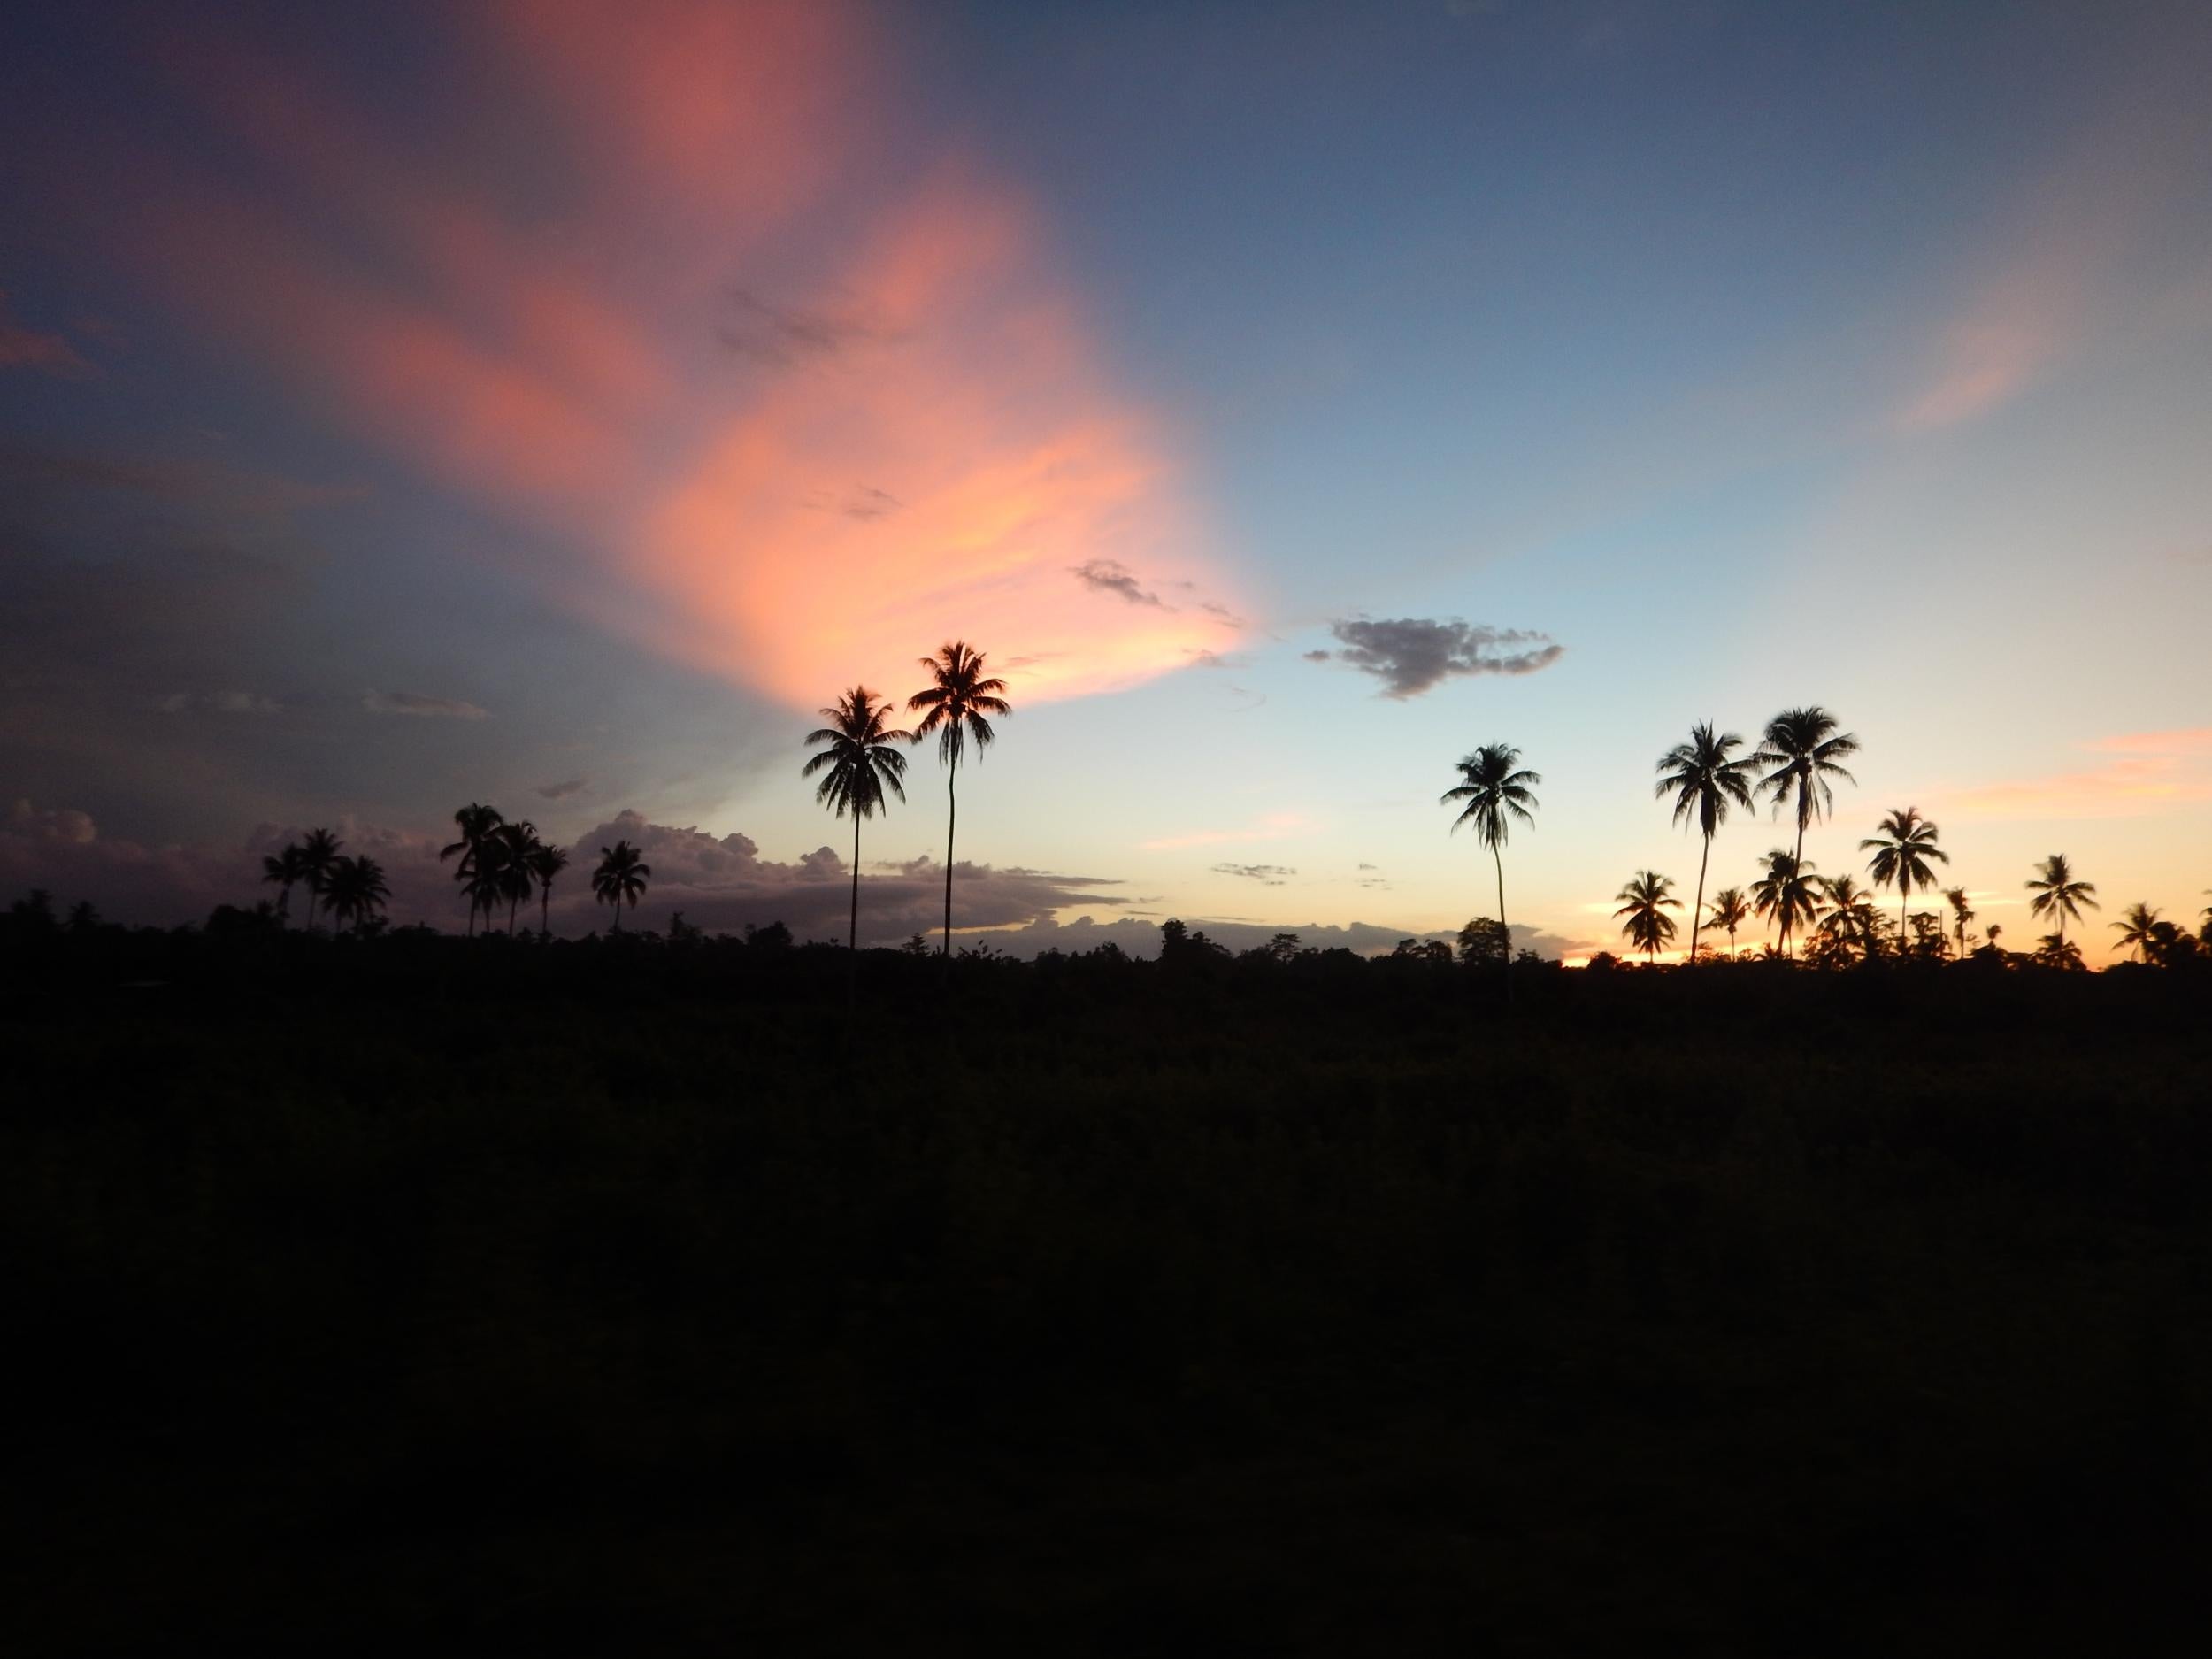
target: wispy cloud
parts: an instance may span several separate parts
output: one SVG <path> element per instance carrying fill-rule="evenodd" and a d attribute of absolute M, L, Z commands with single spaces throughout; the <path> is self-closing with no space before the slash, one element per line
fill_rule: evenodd
<path fill-rule="evenodd" d="M 580 777 L 536 787 L 534 791 L 540 797 L 551 801 L 557 801 L 580 793 L 588 787 L 588 780 Z"/>
<path fill-rule="evenodd" d="M 2147 816 L 2212 800 L 2212 728 L 2185 729 L 2116 734 L 2081 746 L 2090 755 L 2107 757 L 2096 764 L 2041 775 L 1964 787 L 1940 796 L 1945 816 L 1985 820 L 2070 820 Z"/>
<path fill-rule="evenodd" d="M 1268 887 L 1282 887 L 1298 872 L 1294 868 L 1268 864 L 1248 864 L 1218 863 L 1211 867 L 1214 873 L 1253 880 Z"/>
<path fill-rule="evenodd" d="M 1170 850 L 1193 847 L 1276 841 L 1302 833 L 1313 826 L 1310 818 L 1301 811 L 1268 813 L 1248 826 L 1199 830 L 1147 840 L 1139 844 L 1143 850 Z"/>
<path fill-rule="evenodd" d="M 373 714 L 422 718 L 442 718 L 477 720 L 488 718 L 488 710 L 472 703 L 403 691 L 372 690 L 364 695 L 362 707 Z"/>
<path fill-rule="evenodd" d="M 1339 650 L 1305 652 L 1308 661 L 1341 660 L 1382 681 L 1384 696 L 1401 701 L 1425 693 L 1449 678 L 1493 674 L 1520 675 L 1540 671 L 1557 660 L 1564 649 L 1544 633 L 1470 624 L 1456 618 L 1442 620 L 1414 618 L 1371 619 L 1362 617 L 1332 623 L 1331 632 L 1341 644 Z"/>

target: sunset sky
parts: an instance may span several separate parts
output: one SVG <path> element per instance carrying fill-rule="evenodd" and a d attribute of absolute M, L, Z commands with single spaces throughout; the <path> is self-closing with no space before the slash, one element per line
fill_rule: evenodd
<path fill-rule="evenodd" d="M 850 839 L 797 775 L 815 710 L 856 680 L 904 699 L 940 641 L 964 637 L 1008 677 L 1018 712 L 961 781 L 959 919 L 1038 944 L 1148 946 L 1170 914 L 1242 945 L 1279 928 L 1369 949 L 1494 910 L 1489 861 L 1437 803 L 1462 753 L 1504 739 L 1543 775 L 1540 818 L 1506 848 L 1507 907 L 1519 941 L 1555 956 L 1618 945 L 1609 895 L 1641 867 L 1694 882 L 1699 849 L 1652 796 L 1653 761 L 1701 718 L 1751 737 L 1785 705 L 1825 704 L 1865 746 L 1808 856 L 1863 876 L 1857 843 L 1893 806 L 1932 815 L 1981 917 L 2027 948 L 2029 866 L 2062 850 L 2104 901 L 2085 945 L 2102 963 L 2126 902 L 2194 920 L 2212 864 L 2212 6 L 2177 4 L 1778 5 L 1625 0 L 1379 0 L 1363 5 L 746 4 L 553 0 L 549 4 L 15 7 L 0 43 L 0 903 L 38 884 L 127 921 L 178 922 L 257 897 L 260 854 L 322 822 L 391 868 L 395 920 L 464 921 L 435 855 L 457 805 L 482 799 L 566 843 L 642 842 L 657 876 L 640 918 L 842 935 Z M 936 914 L 944 778 L 919 751 L 905 803 L 864 831 L 864 942 L 895 943 Z M 1722 831 L 1709 885 L 1743 884 L 1785 831 L 1762 810 Z M 554 915 L 572 933 L 599 924 L 579 873 Z"/>

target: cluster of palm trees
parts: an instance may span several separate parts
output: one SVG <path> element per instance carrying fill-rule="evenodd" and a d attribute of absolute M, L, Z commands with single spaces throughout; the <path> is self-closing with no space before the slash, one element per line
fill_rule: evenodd
<path fill-rule="evenodd" d="M 295 886 L 303 887 L 308 895 L 307 931 L 312 932 L 319 907 L 329 915 L 335 931 L 349 922 L 356 933 L 383 911 L 389 900 L 389 887 L 383 867 L 373 858 L 342 854 L 343 841 L 328 828 L 318 828 L 263 859 L 263 880 L 280 888 L 277 912 L 280 921 L 288 920 L 290 897 Z"/>
<path fill-rule="evenodd" d="M 541 901 L 541 937 L 549 939 L 549 898 L 555 881 L 570 863 L 568 852 L 543 841 L 529 820 L 507 820 L 495 807 L 472 803 L 453 814 L 460 839 L 441 849 L 440 861 L 457 857 L 454 876 L 469 904 L 469 933 L 473 936 L 480 913 L 488 934 L 502 902 L 508 909 L 507 933 L 512 935 L 518 905 L 534 894 Z M 652 869 L 626 838 L 601 849 L 601 859 L 590 879 L 596 900 L 614 906 L 614 930 L 619 933 L 625 904 L 634 910 L 648 888 Z"/>

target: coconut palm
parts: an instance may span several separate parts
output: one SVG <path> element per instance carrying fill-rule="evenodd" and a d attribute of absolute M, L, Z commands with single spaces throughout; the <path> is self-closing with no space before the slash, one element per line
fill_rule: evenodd
<path fill-rule="evenodd" d="M 1810 862 L 1801 860 L 1786 849 L 1774 849 L 1765 856 L 1763 877 L 1752 887 L 1753 910 L 1763 918 L 1771 918 L 1779 928 L 1780 956 L 1787 957 L 1789 941 L 1800 924 L 1810 925 L 1824 905 L 1823 886 Z"/>
<path fill-rule="evenodd" d="M 297 842 L 288 844 L 278 855 L 265 856 L 262 860 L 265 882 L 278 885 L 280 888 L 277 913 L 280 924 L 288 919 L 289 895 L 293 887 L 305 878 L 307 872 L 303 849 Z"/>
<path fill-rule="evenodd" d="M 534 825 L 526 820 L 504 821 L 493 833 L 488 845 L 492 852 L 496 895 L 506 900 L 510 914 L 508 934 L 513 936 L 516 914 L 519 902 L 530 896 L 534 886 L 533 855 L 541 845 Z"/>
<path fill-rule="evenodd" d="M 1867 868 L 1878 887 L 1894 884 L 1900 892 L 1899 940 L 1901 947 L 1906 935 L 1906 910 L 1912 889 L 1932 890 L 1935 879 L 1930 860 L 1949 863 L 1948 855 L 1937 846 L 1938 826 L 1924 818 L 1917 808 L 1893 809 L 1878 825 L 1877 836 L 1862 840 L 1859 849 L 1875 852 Z"/>
<path fill-rule="evenodd" d="M 1676 920 L 1664 913 L 1667 908 L 1680 908 L 1679 901 L 1671 896 L 1672 879 L 1647 871 L 1638 872 L 1615 896 L 1623 905 L 1613 915 L 1623 921 L 1621 931 L 1634 947 L 1645 949 L 1648 963 L 1655 963 L 1655 951 L 1677 936 Z"/>
<path fill-rule="evenodd" d="M 312 933 L 318 901 L 326 888 L 331 872 L 343 846 L 343 841 L 327 828 L 316 828 L 309 832 L 300 846 L 301 879 L 304 881 L 309 894 L 309 902 L 306 930 Z"/>
<path fill-rule="evenodd" d="M 935 657 L 919 659 L 933 683 L 908 699 L 909 711 L 926 711 L 910 740 L 918 745 L 933 733 L 938 735 L 940 757 L 948 772 L 948 849 L 945 871 L 943 955 L 949 964 L 955 831 L 956 821 L 956 779 L 968 737 L 973 738 L 980 757 L 996 735 L 987 716 L 1010 717 L 1011 706 L 999 695 L 1007 688 L 1002 680 L 984 675 L 985 655 L 957 640 L 942 645 Z"/>
<path fill-rule="evenodd" d="M 488 922 L 491 908 L 499 892 L 499 883 L 483 867 L 487 861 L 487 849 L 503 818 L 496 809 L 478 803 L 457 810 L 453 816 L 461 838 L 441 849 L 440 860 L 460 856 L 454 877 L 470 900 L 469 934 L 473 935 L 478 910 L 483 910 Z"/>
<path fill-rule="evenodd" d="M 1794 855 L 1801 862 L 1806 827 L 1832 808 L 1832 778 L 1856 783 L 1840 762 L 1861 747 L 1855 735 L 1839 732 L 1835 716 L 1816 705 L 1786 710 L 1772 718 L 1764 730 L 1761 749 L 1749 757 L 1750 764 L 1773 769 L 1756 786 L 1771 796 L 1774 814 L 1778 817 L 1786 800 L 1794 795 L 1794 813 L 1797 827 Z"/>
<path fill-rule="evenodd" d="M 1819 924 L 1820 931 L 1836 942 L 1871 956 L 1881 949 L 1882 919 L 1870 903 L 1870 896 L 1847 872 L 1825 880 L 1821 885 L 1821 895 L 1830 909 Z M 1901 923 L 1900 936 L 1901 949 L 1904 931 Z"/>
<path fill-rule="evenodd" d="M 2094 885 L 2076 879 L 2065 854 L 2053 854 L 2037 867 L 2037 874 L 2024 885 L 2035 895 L 2031 901 L 2031 915 L 2037 919 L 2055 919 L 2055 939 L 2062 946 L 2067 918 L 2080 919 L 2082 903 L 2093 909 L 2101 908 L 2094 897 Z"/>
<path fill-rule="evenodd" d="M 390 895 L 381 865 L 365 856 L 358 857 L 334 856 L 328 871 L 325 888 L 331 914 L 337 922 L 351 921 L 357 934 L 364 921 L 384 909 Z"/>
<path fill-rule="evenodd" d="M 1702 894 L 1711 841 L 1732 803 L 1749 809 L 1754 805 L 1749 787 L 1753 767 L 1748 758 L 1731 758 L 1744 741 L 1735 733 L 1717 734 L 1710 722 L 1694 724 L 1687 741 L 1675 746 L 1658 761 L 1655 793 L 1661 798 L 1674 793 L 1673 822 L 1684 825 L 1694 815 L 1701 833 L 1702 844 L 1688 958 L 1694 964 L 1697 957 L 1697 939 L 1703 907 Z"/>
<path fill-rule="evenodd" d="M 2121 949 L 2132 948 L 2138 951 L 2138 960 L 2147 963 L 2150 960 L 2159 919 L 2158 912 L 2146 902 L 2139 902 L 2127 908 L 2120 920 L 2108 925 L 2123 934 L 2114 948 Z"/>
<path fill-rule="evenodd" d="M 541 938 L 549 941 L 549 895 L 555 880 L 568 864 L 570 855 L 565 849 L 539 841 L 531 851 L 528 864 L 529 872 L 538 883 L 541 902 Z"/>
<path fill-rule="evenodd" d="M 887 726 L 893 705 L 874 701 L 877 695 L 863 686 L 856 686 L 819 713 L 831 724 L 807 734 L 807 746 L 825 745 L 823 751 L 810 757 L 802 768 L 802 777 L 825 772 L 817 792 L 817 803 L 831 807 L 837 817 L 852 816 L 854 833 L 849 948 L 856 962 L 861 821 L 885 809 L 885 790 L 905 801 L 902 780 L 907 761 L 895 745 L 914 741 L 913 732 Z"/>
<path fill-rule="evenodd" d="M 1719 891 L 1709 903 L 1707 921 L 1727 933 L 1732 956 L 1735 949 L 1737 930 L 1752 913 L 1741 888 L 1731 886 Z"/>
<path fill-rule="evenodd" d="M 2082 971 L 2085 968 L 2078 942 L 2066 941 L 2059 932 L 2039 936 L 2038 946 L 2031 959 L 2035 965 L 2065 971 Z"/>
<path fill-rule="evenodd" d="M 1504 930 L 1508 994 L 1512 995 L 1510 932 L 1506 921 L 1502 887 L 1502 849 L 1508 840 L 1511 818 L 1533 826 L 1532 810 L 1538 804 L 1532 787 L 1542 782 L 1540 775 L 1519 767 L 1520 751 L 1509 744 L 1493 741 L 1467 755 L 1457 763 L 1462 784 L 1442 794 L 1439 804 L 1466 803 L 1451 826 L 1453 831 L 1471 823 L 1482 842 L 1493 852 L 1497 878 L 1500 927 Z"/>
<path fill-rule="evenodd" d="M 652 870 L 643 860 L 641 852 L 626 840 L 618 840 L 611 849 L 602 846 L 602 857 L 592 876 L 592 886 L 597 902 L 614 905 L 614 931 L 620 932 L 623 904 L 634 908 L 646 891 Z"/>
<path fill-rule="evenodd" d="M 1950 908 L 1955 924 L 1959 958 L 1962 962 L 1966 957 L 1967 925 L 1976 918 L 1976 912 L 1969 906 L 1967 891 L 1962 887 L 1953 887 L 1944 889 L 1944 896 Z"/>

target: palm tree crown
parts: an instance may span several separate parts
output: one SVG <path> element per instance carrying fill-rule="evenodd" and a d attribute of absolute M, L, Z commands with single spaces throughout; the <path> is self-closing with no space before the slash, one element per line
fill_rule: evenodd
<path fill-rule="evenodd" d="M 1728 934 L 1731 951 L 1734 950 L 1736 932 L 1751 914 L 1749 905 L 1741 889 L 1732 886 L 1719 891 L 1709 903 L 1707 919 L 1709 924 L 1724 930 Z"/>
<path fill-rule="evenodd" d="M 1680 902 L 1671 896 L 1672 879 L 1647 871 L 1638 872 L 1615 896 L 1623 905 L 1615 914 L 1616 918 L 1624 918 L 1622 931 L 1634 947 L 1647 951 L 1647 960 L 1655 960 L 1656 950 L 1677 936 L 1676 920 L 1665 914 L 1666 908 L 1680 909 Z"/>
<path fill-rule="evenodd" d="M 308 873 L 303 847 L 296 842 L 286 845 L 280 854 L 265 856 L 263 860 L 264 881 L 280 886 L 277 913 L 280 921 L 288 918 L 289 895 L 294 886 L 304 879 Z"/>
<path fill-rule="evenodd" d="M 1977 913 L 1969 904 L 1969 895 L 1963 887 L 1955 886 L 1944 889 L 1944 896 L 1950 908 L 1954 920 L 1959 956 L 1962 962 L 1966 956 L 1967 924 L 1975 919 Z"/>
<path fill-rule="evenodd" d="M 2066 919 L 2080 919 L 2082 904 L 2098 910 L 2094 885 L 2076 879 L 2065 854 L 2053 854 L 2037 867 L 2037 874 L 2025 884 L 2032 895 L 2030 911 L 2035 919 L 2053 918 L 2057 923 L 2054 937 L 2057 946 L 2063 947 Z"/>
<path fill-rule="evenodd" d="M 903 779 L 907 760 L 896 745 L 916 741 L 915 733 L 887 726 L 893 707 L 864 686 L 856 686 L 820 713 L 831 724 L 807 734 L 806 745 L 825 747 L 803 765 L 802 777 L 825 773 L 816 793 L 818 803 L 831 807 L 838 817 L 850 815 L 855 822 L 849 949 L 856 952 L 861 821 L 884 808 L 886 789 L 904 802 Z"/>
<path fill-rule="evenodd" d="M 1797 833 L 1794 854 L 1801 859 L 1805 829 L 1832 808 L 1832 778 L 1856 783 L 1840 762 L 1861 747 L 1855 735 L 1839 732 L 1835 716 L 1817 705 L 1786 710 L 1770 720 L 1764 731 L 1761 749 L 1749 757 L 1750 764 L 1772 768 L 1756 787 L 1770 795 L 1778 817 L 1786 800 L 1794 792 Z"/>
<path fill-rule="evenodd" d="M 358 857 L 338 856 L 333 859 L 326 879 L 326 889 L 330 913 L 340 922 L 350 920 L 357 933 L 365 921 L 384 908 L 390 894 L 382 868 L 376 861 L 365 856 Z"/>
<path fill-rule="evenodd" d="M 954 836 L 956 821 L 956 779 L 968 738 L 972 736 L 979 753 L 995 740 L 989 716 L 1010 717 L 1011 706 L 1000 694 L 1007 690 L 1003 680 L 984 674 L 985 655 L 958 640 L 943 644 L 934 657 L 920 659 L 920 664 L 932 677 L 932 685 L 909 697 L 908 710 L 925 712 L 910 740 L 918 745 L 933 732 L 938 734 L 941 762 L 947 767 L 949 813 L 942 953 L 949 963 Z"/>
<path fill-rule="evenodd" d="M 1694 815 L 1703 840 L 1697 890 L 1692 910 L 1690 961 L 1695 962 L 1702 908 L 1702 893 L 1711 839 L 1726 817 L 1731 803 L 1750 809 L 1754 803 L 1749 790 L 1751 765 L 1749 759 L 1732 757 L 1743 741 L 1736 733 L 1717 734 L 1710 721 L 1694 725 L 1688 741 L 1675 746 L 1658 760 L 1655 794 L 1662 798 L 1674 792 L 1673 821 L 1683 825 Z"/>
<path fill-rule="evenodd" d="M 1787 952 L 1789 940 L 1801 926 L 1811 923 L 1824 905 L 1822 886 L 1812 862 L 1802 860 L 1786 849 L 1774 849 L 1765 857 L 1763 877 L 1752 887 L 1753 910 L 1762 918 L 1771 918 L 1778 926 L 1783 953 Z"/>
<path fill-rule="evenodd" d="M 344 842 L 328 828 L 316 828 L 309 832 L 300 846 L 302 875 L 310 895 L 307 926 L 311 933 L 316 910 L 316 901 L 326 890 L 333 869 Z"/>
<path fill-rule="evenodd" d="M 555 880 L 569 864 L 570 855 L 565 849 L 540 841 L 532 849 L 529 855 L 529 872 L 539 884 L 541 904 L 541 938 L 549 940 L 549 895 Z"/>
<path fill-rule="evenodd" d="M 2155 932 L 2159 920 L 2158 911 L 2145 902 L 2139 902 L 2124 911 L 2120 920 L 2108 925 L 2123 934 L 2114 949 L 2135 949 L 2139 954 L 2139 960 L 2147 962 L 2155 939 Z"/>
<path fill-rule="evenodd" d="M 440 861 L 460 855 L 454 877 L 470 902 L 469 931 L 472 936 L 478 913 L 483 911 L 488 920 L 501 887 L 496 873 L 486 866 L 496 856 L 493 837 L 504 819 L 497 809 L 480 803 L 472 803 L 457 810 L 453 816 L 461 838 L 441 849 Z"/>
<path fill-rule="evenodd" d="M 626 840 L 618 840 L 612 849 L 603 847 L 601 861 L 592 874 L 592 887 L 598 902 L 615 906 L 614 927 L 618 933 L 625 902 L 634 909 L 645 893 L 652 872 L 639 850 Z"/>
<path fill-rule="evenodd" d="M 1949 862 L 1948 855 L 1937 846 L 1938 826 L 1923 817 L 1916 807 L 1893 810 L 1882 819 L 1876 836 L 1862 840 L 1859 849 L 1875 852 L 1867 868 L 1878 887 L 1894 884 L 1900 892 L 1900 944 L 1904 937 L 1906 908 L 1912 889 L 1932 890 L 1936 878 L 1930 861 Z"/>

